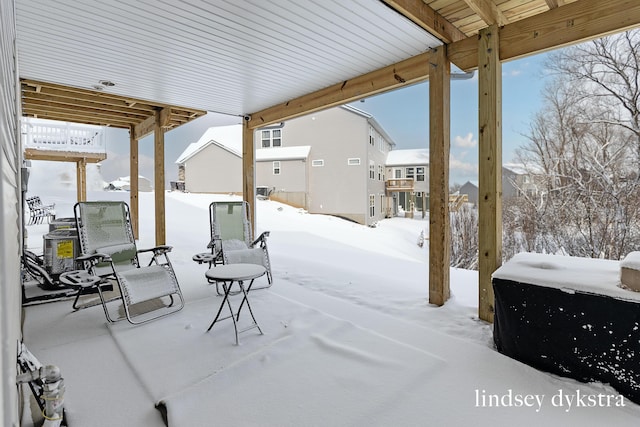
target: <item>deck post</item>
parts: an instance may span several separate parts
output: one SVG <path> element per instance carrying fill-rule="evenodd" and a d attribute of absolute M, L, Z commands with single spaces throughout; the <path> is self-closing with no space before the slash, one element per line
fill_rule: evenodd
<path fill-rule="evenodd" d="M 479 318 L 493 323 L 494 313 L 494 295 L 491 279 L 493 272 L 501 265 L 502 249 L 502 186 L 501 182 L 502 148 L 502 130 L 501 126 L 502 116 L 502 98 L 501 65 L 499 57 L 499 29 L 496 24 L 480 31 L 478 52 L 479 90 L 479 188 L 478 192 L 479 220 L 478 240 L 479 260 Z"/>
<path fill-rule="evenodd" d="M 164 130 L 162 124 L 162 110 L 157 110 L 155 117 L 156 119 L 154 129 L 154 178 L 155 206 L 155 245 L 162 245 L 166 244 L 166 225 L 164 180 L 165 182 L 164 165 Z"/>
<path fill-rule="evenodd" d="M 129 130 L 130 142 L 130 207 L 131 223 L 135 240 L 139 239 L 139 183 L 138 142 L 135 136 L 135 126 L 131 125 Z"/>
<path fill-rule="evenodd" d="M 81 158 L 76 161 L 76 166 L 77 188 L 77 201 L 86 201 L 87 197 L 86 192 L 86 160 Z"/>
<path fill-rule="evenodd" d="M 242 148 L 243 178 L 243 200 L 249 202 L 249 220 L 254 231 L 256 230 L 255 205 L 255 155 L 254 130 L 249 127 L 249 120 L 244 120 L 244 124 L 243 128 L 242 137 L 243 144 Z"/>
<path fill-rule="evenodd" d="M 441 306 L 450 298 L 450 254 L 451 250 L 448 194 L 449 178 L 450 124 L 450 64 L 446 52 L 446 46 L 440 46 L 429 53 L 429 123 L 430 127 L 429 150 L 430 161 L 429 174 L 430 209 L 429 222 L 429 303 Z"/>

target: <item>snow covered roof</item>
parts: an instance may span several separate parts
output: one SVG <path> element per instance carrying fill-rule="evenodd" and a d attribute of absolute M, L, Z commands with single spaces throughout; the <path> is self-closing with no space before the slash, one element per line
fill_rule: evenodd
<path fill-rule="evenodd" d="M 286 160 L 306 159 L 309 155 L 311 148 L 310 146 L 295 146 L 291 147 L 277 147 L 258 149 L 256 151 L 256 161 Z"/>
<path fill-rule="evenodd" d="M 215 144 L 228 151 L 240 157 L 242 154 L 242 124 L 235 125 L 211 127 L 202 135 L 198 141 L 189 145 L 178 158 L 175 163 L 180 165 L 211 144 Z"/>
<path fill-rule="evenodd" d="M 503 168 L 508 170 L 517 175 L 541 174 L 542 174 L 542 170 L 539 166 L 531 164 L 527 164 L 527 165 L 519 163 L 503 163 Z"/>
<path fill-rule="evenodd" d="M 392 150 L 387 155 L 386 166 L 422 165 L 429 165 L 429 153 L 428 149 L 401 149 L 399 150 Z"/>

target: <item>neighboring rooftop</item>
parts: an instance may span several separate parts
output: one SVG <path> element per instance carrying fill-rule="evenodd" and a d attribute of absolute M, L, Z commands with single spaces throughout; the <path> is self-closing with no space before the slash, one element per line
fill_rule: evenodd
<path fill-rule="evenodd" d="M 387 166 L 421 165 L 429 165 L 429 149 L 400 149 L 398 150 L 393 150 L 388 153 L 386 163 Z"/>

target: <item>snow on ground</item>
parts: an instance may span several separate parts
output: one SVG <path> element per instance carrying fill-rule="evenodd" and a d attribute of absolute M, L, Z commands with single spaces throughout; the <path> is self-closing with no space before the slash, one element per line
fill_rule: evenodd
<path fill-rule="evenodd" d="M 163 426 L 163 420 L 155 405 L 166 408 L 169 426 L 229 425 L 234 426 L 466 426 L 561 426 L 638 425 L 640 407 L 625 399 L 621 408 L 614 397 L 593 407 L 580 407 L 576 396 L 618 396 L 614 390 L 604 384 L 584 384 L 541 372 L 501 355 L 493 349 L 490 326 L 477 319 L 477 272 L 455 269 L 451 271 L 452 298 L 443 308 L 428 305 L 428 244 L 421 248 L 416 244 L 422 230 L 428 236 L 428 219 L 391 218 L 382 221 L 373 229 L 329 216 L 315 215 L 273 201 L 257 201 L 257 233 L 271 231 L 268 243 L 274 278 L 273 288 L 251 292 L 252 307 L 265 335 L 250 330 L 240 335 L 241 345 L 235 347 L 231 322 L 216 324 L 210 332 L 205 332 L 221 299 L 203 277 L 207 267 L 193 263 L 191 255 L 204 251 L 209 237 L 208 206 L 211 201 L 235 197 L 170 192 L 166 198 L 167 243 L 175 247 L 170 256 L 188 304 L 181 312 L 145 325 L 132 326 L 122 322 L 108 326 L 99 306 L 71 313 L 71 301 L 25 307 L 24 337 L 28 347 L 43 363 L 60 365 L 66 384 L 66 407 L 71 426 Z M 154 245 L 154 193 L 140 193 L 140 249 Z M 57 217 L 71 217 L 75 191 L 53 190 L 39 193 L 45 203 L 56 202 Z M 42 234 L 48 230 L 46 225 L 27 226 L 29 249 L 42 253 Z M 126 192 L 90 192 L 89 200 L 129 200 Z M 499 397 L 497 406 L 490 396 Z"/>

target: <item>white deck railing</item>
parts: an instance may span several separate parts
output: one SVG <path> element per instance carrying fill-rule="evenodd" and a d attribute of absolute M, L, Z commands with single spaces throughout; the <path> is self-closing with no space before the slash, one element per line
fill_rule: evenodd
<path fill-rule="evenodd" d="M 62 122 L 48 122 L 23 119 L 22 126 L 22 130 L 23 144 L 24 148 L 58 151 L 83 152 L 102 153 L 106 152 L 105 127 L 88 125 L 74 124 Z"/>

